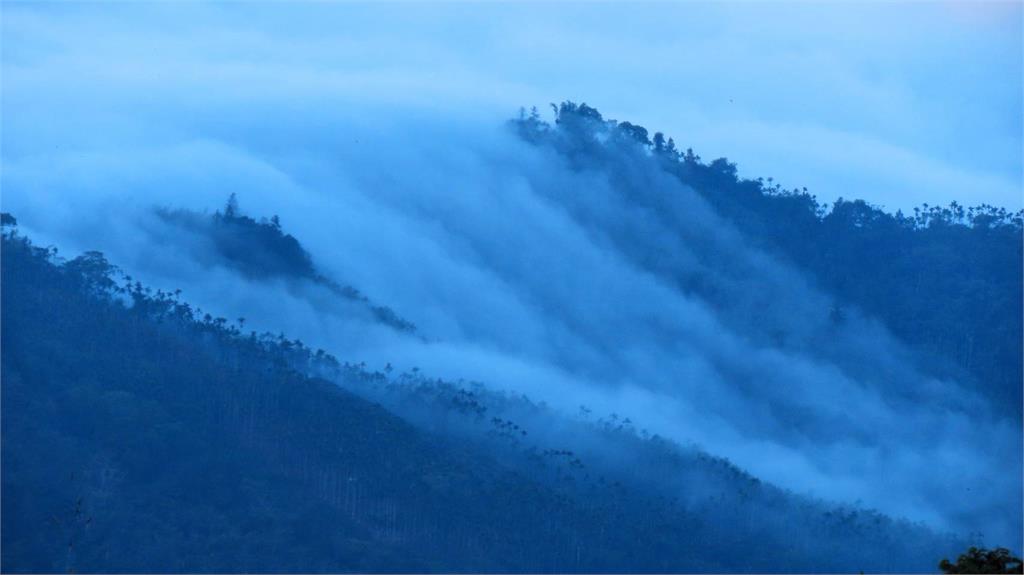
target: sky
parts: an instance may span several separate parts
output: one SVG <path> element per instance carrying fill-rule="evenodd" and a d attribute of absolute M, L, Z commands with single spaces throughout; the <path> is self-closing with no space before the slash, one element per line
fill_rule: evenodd
<path fill-rule="evenodd" d="M 660 130 L 707 159 L 727 155 L 748 177 L 771 176 L 787 187 L 806 186 L 822 200 L 862 198 L 894 210 L 953 201 L 1021 208 L 1021 4 L 523 3 L 519 4 L 38 3 L 3 3 L 2 203 L 40 245 L 54 243 L 70 254 L 95 248 L 154 287 L 184 288 L 187 300 L 260 329 L 279 330 L 351 360 L 404 368 L 525 392 L 570 411 L 585 402 L 599 411 L 627 410 L 653 431 L 700 445 L 781 486 L 834 501 L 861 501 L 896 515 L 964 532 L 991 524 L 986 513 L 1020 496 L 1019 475 L 1003 474 L 1002 452 L 1019 453 L 1020 434 L 1007 421 L 973 422 L 962 409 L 980 401 L 958 385 L 919 370 L 907 349 L 870 318 L 857 318 L 835 334 L 828 317 L 833 302 L 793 269 L 754 249 L 693 193 L 660 175 L 622 191 L 596 175 L 574 173 L 553 155 L 530 149 L 501 128 L 521 107 L 535 105 L 550 119 L 549 102 L 585 101 L 609 117 Z M 161 234 L 150 210 L 155 205 L 212 211 L 233 191 L 253 216 L 277 214 L 325 271 L 418 324 L 427 340 L 393 334 L 331 314 L 280 284 L 253 284 L 223 268 L 207 269 Z M 681 293 L 672 277 L 711 285 L 723 301 Z M 1021 524 L 1008 517 L 998 533 L 1018 535 Z M 985 495 L 982 502 L 961 497 L 967 488 Z M 912 401 L 918 388 L 929 392 L 929 402 Z M 685 202 L 666 211 L 659 197 Z"/>
<path fill-rule="evenodd" d="M 690 3 L 311 3 L 307 4 L 255 3 L 5 3 L 3 16 L 4 159 L 35 145 L 55 146 L 84 130 L 93 144 L 119 136 L 158 139 L 168 136 L 140 124 L 112 126 L 111 116 L 154 115 L 173 124 L 200 113 L 240 114 L 245 107 L 269 106 L 274 112 L 332 103 L 368 117 L 391 105 L 430 114 L 460 115 L 499 120 L 534 104 L 547 115 L 550 102 L 584 101 L 611 117 L 665 132 L 706 159 L 724 156 L 738 163 L 742 176 L 773 177 L 786 188 L 805 187 L 825 201 L 859 197 L 892 210 L 953 201 L 1021 208 L 1022 3 L 1021 2 L 777 3 L 762 2 Z M 31 139 L 22 135 L 19 123 L 33 126 Z"/>

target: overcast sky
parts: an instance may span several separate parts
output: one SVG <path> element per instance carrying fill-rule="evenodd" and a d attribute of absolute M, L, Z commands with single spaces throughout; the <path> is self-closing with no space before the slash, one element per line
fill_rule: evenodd
<path fill-rule="evenodd" d="M 533 104 L 547 114 L 550 103 L 568 99 L 590 103 L 609 117 L 661 130 L 708 159 L 727 155 L 747 176 L 773 176 L 786 187 L 806 186 L 824 200 L 859 197 L 892 209 L 953 200 L 1021 208 L 1022 3 L 695 3 L 437 4 L 231 3 L 210 6 L 174 1 L 141 5 L 24 2 L 3 4 L 3 160 L 70 145 L 83 149 L 173 138 L 176 126 L 216 114 L 240 116 L 316 106 L 349 107 L 353 116 L 386 116 L 391 108 L 497 121 Z"/>

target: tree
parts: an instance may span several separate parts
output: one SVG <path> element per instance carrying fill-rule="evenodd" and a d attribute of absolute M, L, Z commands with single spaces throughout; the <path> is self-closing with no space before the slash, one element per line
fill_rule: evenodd
<path fill-rule="evenodd" d="M 66 263 L 64 267 L 71 277 L 78 279 L 89 289 L 94 290 L 98 293 L 106 293 L 112 290 L 116 285 L 111 276 L 117 272 L 117 268 L 109 263 L 103 254 L 97 251 L 88 251 Z"/>
<path fill-rule="evenodd" d="M 238 214 L 239 208 L 237 198 L 235 193 L 231 193 L 228 199 L 225 209 L 225 216 L 228 218 L 235 218 Z"/>
<path fill-rule="evenodd" d="M 1020 559 L 1012 555 L 1009 550 L 1001 547 L 993 550 L 987 550 L 983 548 L 972 547 L 965 553 L 960 555 L 955 564 L 944 559 L 939 563 L 939 567 L 945 574 L 964 574 L 968 573 L 985 574 L 999 574 L 1024 573 L 1024 565 Z"/>
<path fill-rule="evenodd" d="M 654 134 L 653 141 L 654 151 L 659 154 L 664 152 L 666 147 L 666 141 L 663 132 L 657 132 Z"/>
<path fill-rule="evenodd" d="M 678 153 L 674 140 L 670 137 L 667 142 L 665 149 L 665 153 L 674 159 L 677 159 Z"/>
<path fill-rule="evenodd" d="M 621 122 L 618 126 L 619 132 L 644 145 L 651 145 L 648 135 L 648 131 L 643 127 L 627 122 Z"/>
<path fill-rule="evenodd" d="M 713 160 L 709 166 L 710 170 L 724 175 L 731 179 L 735 180 L 737 176 L 737 169 L 736 164 L 729 162 L 725 157 Z"/>

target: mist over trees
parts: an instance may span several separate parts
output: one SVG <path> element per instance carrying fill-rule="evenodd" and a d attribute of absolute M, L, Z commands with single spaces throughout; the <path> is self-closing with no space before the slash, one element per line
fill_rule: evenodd
<path fill-rule="evenodd" d="M 607 445 L 624 442 L 647 463 L 635 462 L 630 479 L 622 475 L 621 461 L 583 461 L 569 450 L 525 448 L 527 433 L 515 423 L 492 415 L 504 401 L 410 374 L 394 378 L 339 364 L 332 356 L 279 336 L 243 332 L 239 325 L 192 308 L 174 293 L 154 291 L 123 276 L 97 252 L 64 261 L 9 229 L 3 236 L 4 398 L 3 544 L 6 571 L 475 571 L 539 571 L 792 570 L 839 569 L 852 562 L 883 571 L 922 568 L 933 549 L 956 549 L 957 542 L 867 510 L 828 507 L 764 485 L 721 460 L 682 451 L 657 437 L 642 439 L 627 421 L 597 421 L 590 432 Z M 315 372 L 360 379 L 365 387 L 386 381 L 393 408 L 435 431 L 417 429 L 385 410 L 306 373 Z M 456 412 L 488 430 L 468 444 L 461 434 L 437 428 L 437 414 Z M 674 475 L 681 492 L 650 483 L 657 470 Z M 798 516 L 800 525 L 778 534 L 777 529 Z M 421 404 L 418 417 L 410 409 L 410 401 Z"/>
<path fill-rule="evenodd" d="M 19 233 L 15 217 L 4 213 L 2 259 L 3 571 L 492 572 L 931 572 L 971 545 L 1014 546 L 1014 542 L 917 522 L 857 502 L 815 497 L 771 483 L 704 446 L 649 431 L 653 414 L 596 411 L 585 398 L 574 412 L 485 381 L 449 380 L 417 367 L 407 371 L 346 361 L 347 349 L 314 349 L 291 334 L 252 331 L 250 318 L 227 319 L 194 306 L 176 286 L 149 287 L 93 250 L 67 260 Z M 564 102 L 548 124 L 535 109 L 510 122 L 517 138 L 567 166 L 593 187 L 535 185 L 624 265 L 706 305 L 720 325 L 691 310 L 686 315 L 670 310 L 635 329 L 669 351 L 628 356 L 636 341 L 612 333 L 593 337 L 600 360 L 565 343 L 557 365 L 601 379 L 632 375 L 618 364 L 693 352 L 674 341 L 691 336 L 715 369 L 676 383 L 702 389 L 745 397 L 734 409 L 752 409 L 749 429 L 787 445 L 864 441 L 870 450 L 895 451 L 875 439 L 904 422 L 883 420 L 874 398 L 929 434 L 943 425 L 979 424 L 962 448 L 1014 445 L 1003 436 L 1021 423 L 1021 214 L 992 207 L 924 206 L 912 215 L 891 214 L 858 200 L 822 205 L 807 190 L 785 190 L 771 180 L 748 180 L 725 158 L 707 162 L 659 132 L 607 119 L 589 105 Z M 378 322 L 395 333 L 398 352 L 432 340 L 409 320 L 423 310 L 392 308 L 329 275 L 300 238 L 302 223 L 249 216 L 234 193 L 213 215 L 174 207 L 157 209 L 157 239 L 208 269 L 227 269 L 254 285 L 274 285 L 344 323 Z M 964 505 L 949 512 L 1020 534 L 1019 511 L 1013 500 L 952 501 L 943 484 L 926 484 L 940 505 Z M 990 556 L 974 549 L 942 570 L 972 568 L 974 560 L 1012 567 L 1011 551 Z M 700 335 L 733 328 L 756 355 L 736 342 L 701 348 Z M 993 462 L 978 455 L 977 468 L 1003 470 L 1019 486 L 1019 455 Z M 558 245 L 546 245 L 568 268 L 594 270 Z M 810 366 L 774 374 L 753 372 L 789 360 Z M 556 319 L 584 332 L 588 319 L 570 310 Z M 511 248 L 498 241 L 474 254 L 484 261 Z M 631 296 L 607 277 L 581 280 Z M 706 397 L 693 414 L 714 414 L 715 397 Z M 683 332 L 680 323 L 711 324 L 707 331 Z M 747 372 L 734 358 L 748 356 L 757 368 Z M 652 376 L 677 364 L 644 366 Z M 698 197 L 674 195 L 681 184 Z"/>
<path fill-rule="evenodd" d="M 524 139 L 556 154 L 596 188 L 606 182 L 616 203 L 613 217 L 599 212 L 602 198 L 590 191 L 554 190 L 548 196 L 569 206 L 576 218 L 600 219 L 609 242 L 640 266 L 713 306 L 719 317 L 759 345 L 781 352 L 793 350 L 860 378 L 857 387 L 836 393 L 827 373 L 820 373 L 795 390 L 789 385 L 798 372 L 788 372 L 775 383 L 767 372 L 753 369 L 748 383 L 737 378 L 745 393 L 759 396 L 789 426 L 817 438 L 833 437 L 841 441 L 873 433 L 866 427 L 841 423 L 858 411 L 849 399 L 865 386 L 902 404 L 893 415 L 890 433 L 902 433 L 916 409 L 935 410 L 934 430 L 940 433 L 953 421 L 940 421 L 957 410 L 976 423 L 1004 419 L 1003 437 L 1019 436 L 1020 353 L 1021 235 L 1021 214 L 985 206 L 968 210 L 931 208 L 919 211 L 915 218 L 893 215 L 859 202 L 839 202 L 830 211 L 804 191 L 783 192 L 778 186 L 738 178 L 735 166 L 723 158 L 705 165 L 691 149 L 680 153 L 673 139 L 649 138 L 646 131 L 630 123 L 623 129 L 591 107 L 568 102 L 556 107 L 555 124 L 544 123 L 537 114 L 523 114 L 511 125 Z M 1004 511 L 1017 505 L 1016 486 L 1008 486 L 1002 497 L 975 509 L 964 499 L 961 513 L 974 513 L 986 530 L 1002 515 L 1011 521 L 1004 540 L 1018 539 L 1019 519 Z M 1016 476 L 1020 466 L 1015 442 L 1003 462 L 994 462 L 983 475 L 995 479 L 1004 471 Z M 965 333 L 987 340 L 985 363 L 974 363 Z M 932 379 L 962 381 L 962 390 L 942 398 Z M 735 250 L 736 241 L 720 232 L 733 223 L 753 250 Z M 829 419 L 812 423 L 819 413 L 828 413 L 837 400 L 846 404 Z M 965 451 L 978 457 L 989 451 L 984 440 Z M 885 335 L 897 327 L 916 333 L 896 339 Z M 802 399 L 822 397 L 813 410 L 803 409 Z M 785 262 L 800 266 L 800 275 L 783 272 Z M 784 263 L 766 265 L 758 250 Z M 800 296 L 801 276 L 813 282 Z M 673 186 L 658 174 L 665 174 L 686 186 Z M 883 425 L 875 414 L 861 421 Z M 786 390 L 775 394 L 764 391 L 777 385 Z M 970 399 L 973 392 L 985 395 L 985 401 Z M 822 290 L 830 296 L 813 302 Z M 845 457 L 839 449 L 829 460 Z M 911 344 L 902 353 L 900 341 Z"/>
<path fill-rule="evenodd" d="M 743 179 L 738 176 L 736 165 L 723 157 L 705 163 L 692 149 L 681 150 L 659 131 L 650 139 L 646 129 L 629 123 L 607 120 L 593 107 L 568 101 L 556 106 L 554 126 L 543 121 L 535 109 L 512 122 L 522 137 L 533 143 L 554 145 L 581 168 L 607 160 L 607 154 L 616 154 L 615 142 L 624 140 L 644 148 L 662 168 L 699 193 L 718 213 L 738 227 L 754 243 L 788 259 L 809 273 L 840 300 L 832 316 L 842 322 L 843 306 L 852 305 L 878 317 L 902 339 L 931 354 L 936 363 L 951 363 L 976 376 L 975 385 L 990 397 L 1002 412 L 1021 419 L 1022 391 L 1022 276 L 1022 224 L 1024 212 L 988 205 L 966 207 L 954 202 L 947 206 L 922 205 L 910 214 L 888 213 L 861 200 L 838 200 L 831 206 L 819 202 L 807 189 L 785 189 L 771 178 Z"/>
<path fill-rule="evenodd" d="M 415 325 L 399 316 L 388 307 L 374 304 L 354 287 L 340 284 L 318 271 L 309 254 L 292 235 L 283 232 L 279 217 L 275 215 L 258 221 L 241 213 L 236 193 L 229 196 L 222 213 L 220 209 L 209 216 L 180 209 L 157 209 L 157 216 L 177 229 L 197 236 L 202 243 L 194 252 L 199 257 L 213 260 L 210 265 L 226 265 L 255 280 L 277 279 L 314 284 L 325 288 L 335 295 L 366 309 L 374 319 L 399 331 L 415 332 Z M 165 241 L 172 242 L 177 238 L 165 237 Z"/>

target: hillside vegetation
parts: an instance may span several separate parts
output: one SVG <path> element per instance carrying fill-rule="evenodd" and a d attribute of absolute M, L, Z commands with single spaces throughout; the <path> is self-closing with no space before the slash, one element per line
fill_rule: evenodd
<path fill-rule="evenodd" d="M 406 372 L 338 361 L 347 349 L 313 349 L 288 334 L 259 333 L 189 304 L 187 292 L 146 287 L 93 250 L 67 260 L 20 233 L 13 215 L 2 214 L 2 571 L 6 572 L 881 572 L 927 572 L 983 537 L 975 533 L 947 533 L 854 503 L 842 504 L 788 491 L 705 449 L 647 431 L 641 414 L 566 413 L 525 394 L 489 387 L 489 382 L 450 381 L 416 368 Z M 933 425 L 949 413 L 1000 423 L 1021 421 L 1022 216 L 1002 209 L 925 206 L 909 215 L 843 199 L 826 206 L 805 190 L 786 190 L 771 181 L 739 178 L 736 166 L 723 158 L 706 163 L 692 151 L 632 123 L 608 120 L 588 105 L 564 102 L 548 124 L 534 111 L 510 122 L 520 144 L 589 177 L 595 189 L 536 186 L 624 265 L 616 270 L 639 270 L 712 311 L 651 318 L 652 358 L 674 356 L 676 339 L 707 333 L 684 329 L 711 316 L 737 334 L 704 377 L 680 382 L 660 364 L 639 370 L 690 390 L 725 389 L 762 420 L 746 422 L 766 443 L 800 448 L 851 444 L 866 451 L 890 448 L 874 435 L 903 426 L 902 419 Z M 260 219 L 242 213 L 234 195 L 214 214 L 162 207 L 158 240 L 205 270 L 223 267 L 253 285 L 273 283 L 299 299 L 317 291 L 314 309 L 362 329 L 366 319 L 399 342 L 422 344 L 432 337 L 409 321 L 421 310 L 392 310 L 330 275 L 278 218 Z M 822 385 L 825 400 L 841 404 L 854 385 L 871 398 L 880 422 L 862 421 L 862 412 L 815 411 L 780 380 L 730 359 L 763 351 L 829 368 L 794 375 L 842 374 Z M 600 362 L 580 351 L 581 374 L 607 368 L 609 381 L 635 372 L 613 372 L 636 341 L 595 336 Z M 987 500 L 972 510 L 970 500 L 955 509 L 1019 530 L 1014 505 Z M 587 336 L 585 317 L 559 317 Z M 880 359 L 872 354 L 889 343 L 896 350 Z M 980 444 L 973 436 L 956 447 Z"/>
<path fill-rule="evenodd" d="M 927 530 L 862 510 L 829 508 L 764 485 L 719 460 L 683 452 L 657 438 L 641 439 L 626 425 L 597 424 L 605 442 L 633 444 L 644 468 L 691 477 L 695 489 L 717 475 L 719 488 L 687 501 L 601 473 L 601 461 L 582 461 L 570 451 L 531 452 L 508 439 L 527 435 L 512 422 L 484 415 L 489 400 L 451 385 L 406 375 L 388 384 L 394 410 L 411 414 L 409 404 L 430 405 L 433 411 L 459 412 L 491 430 L 488 440 L 468 441 L 453 433 L 432 433 L 306 372 L 340 373 L 371 386 L 384 377 L 336 361 L 293 340 L 243 332 L 180 301 L 174 293 L 154 292 L 137 283 L 117 284 L 116 270 L 95 251 L 65 262 L 8 228 L 3 237 L 3 567 L 5 571 L 251 571 L 742 571 L 838 569 L 853 562 L 871 569 L 924 569 L 932 563 L 931 551 L 956 549 L 955 540 L 942 542 Z M 786 518 L 797 523 L 781 534 L 771 528 Z M 579 471 L 593 464 L 593 476 Z"/>

